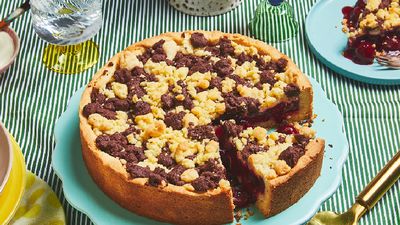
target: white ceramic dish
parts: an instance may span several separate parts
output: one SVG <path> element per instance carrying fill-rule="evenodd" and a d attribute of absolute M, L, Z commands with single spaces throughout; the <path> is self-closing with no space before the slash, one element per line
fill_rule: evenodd
<path fill-rule="evenodd" d="M 2 123 L 0 121 L 0 194 L 8 180 L 10 173 L 12 165 L 13 159 L 12 161 L 13 156 L 13 152 L 11 142 L 9 137 L 8 132 Z"/>
<path fill-rule="evenodd" d="M 14 52 L 8 63 L 4 64 L 6 65 L 2 67 L 0 67 L 0 74 L 4 73 L 13 63 L 15 60 L 15 59 L 19 52 L 20 48 L 20 40 L 18 36 L 15 32 L 14 30 L 13 30 L 9 27 L 8 27 L 3 30 L 4 31 L 9 34 L 9 35 L 13 41 L 14 47 Z"/>
<path fill-rule="evenodd" d="M 223 14 L 227 12 L 232 10 L 241 4 L 242 0 L 189 0 L 191 1 L 185 0 L 169 0 L 170 5 L 171 5 L 176 9 L 182 12 L 190 15 L 199 16 L 213 16 Z"/>

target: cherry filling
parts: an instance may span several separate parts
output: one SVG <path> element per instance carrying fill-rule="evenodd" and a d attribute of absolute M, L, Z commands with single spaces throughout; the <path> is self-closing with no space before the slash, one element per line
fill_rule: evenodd
<path fill-rule="evenodd" d="M 347 44 L 347 46 L 343 54 L 343 56 L 353 61 L 354 63 L 364 65 L 369 65 L 373 63 L 375 57 L 377 52 L 383 52 L 396 51 L 400 50 L 400 30 L 398 30 L 382 33 L 384 34 L 373 35 L 369 34 L 353 39 L 350 38 Z M 358 0 L 354 7 L 348 6 L 344 7 L 342 11 L 344 19 L 347 19 L 347 23 L 348 27 L 358 27 L 359 23 L 359 18 L 365 9 L 365 4 L 363 0 Z"/>
<path fill-rule="evenodd" d="M 256 201 L 258 195 L 264 193 L 265 186 L 263 180 L 256 175 L 248 166 L 244 161 L 239 159 L 236 151 L 233 147 L 228 136 L 224 132 L 221 126 L 216 127 L 216 133 L 219 139 L 220 147 L 220 153 L 223 165 L 225 166 L 227 173 L 227 177 L 231 184 L 233 192 L 234 202 L 236 208 L 242 208 L 248 206 Z"/>
<path fill-rule="evenodd" d="M 287 119 L 290 114 L 296 113 L 299 109 L 299 97 L 293 97 L 288 101 L 279 103 L 275 106 L 269 109 L 262 112 L 257 113 L 247 117 L 243 117 L 239 119 L 235 119 L 237 124 L 241 125 L 245 128 L 249 127 L 253 127 L 260 123 L 267 121 L 271 119 L 278 123 L 278 124 Z M 214 125 L 219 124 L 221 120 L 228 120 L 233 118 L 220 117 L 222 118 L 214 121 Z M 216 129 L 215 133 L 219 132 L 223 132 Z"/>
<path fill-rule="evenodd" d="M 287 134 L 296 134 L 300 133 L 298 131 L 293 125 L 287 124 L 288 125 L 279 126 L 281 127 L 277 128 L 277 132 Z"/>
<path fill-rule="evenodd" d="M 298 111 L 299 107 L 299 99 L 297 98 L 292 98 L 292 99 L 286 102 L 282 102 L 278 104 L 274 107 L 272 108 L 259 113 L 253 116 L 245 118 L 243 118 L 238 122 L 242 123 L 246 123 L 253 124 L 264 122 L 272 118 L 275 122 L 279 123 L 286 119 L 288 115 L 296 111 Z"/>
<path fill-rule="evenodd" d="M 237 208 L 242 208 L 247 206 L 253 203 L 257 200 L 257 195 L 264 193 L 265 187 L 263 180 L 256 175 L 243 161 L 238 158 L 235 150 L 232 148 L 228 150 L 222 151 L 221 157 L 224 165 L 228 168 L 227 171 L 229 171 L 228 177 L 233 187 L 233 191 L 234 203 Z"/>
<path fill-rule="evenodd" d="M 223 165 L 226 169 L 227 173 L 227 177 L 231 184 L 233 192 L 234 202 L 236 208 L 242 208 L 247 206 L 257 201 L 257 196 L 264 193 L 265 188 L 264 181 L 254 173 L 243 159 L 239 158 L 239 154 L 234 147 L 230 139 L 231 138 L 226 132 L 221 125 L 215 127 L 215 132 L 219 140 L 220 146 L 220 153 Z M 278 132 L 288 134 L 298 134 L 298 130 L 292 125 L 288 124 L 284 124 L 276 129 Z M 247 123 L 245 125 L 241 125 L 244 129 L 251 124 Z"/>
<path fill-rule="evenodd" d="M 361 14 L 364 10 L 366 5 L 364 1 L 365 0 L 358 0 L 354 7 L 348 6 L 342 8 L 342 12 L 345 20 L 346 18 L 347 20 L 347 25 L 350 27 L 358 27 L 359 19 L 359 18 Z"/>
<path fill-rule="evenodd" d="M 362 65 L 369 65 L 373 63 L 375 57 L 376 51 L 374 44 L 370 40 L 357 39 L 352 43 L 349 41 L 346 49 L 343 54 L 345 57 L 353 61 L 354 63 Z"/>
<path fill-rule="evenodd" d="M 220 153 L 223 165 L 224 165 L 227 171 L 227 177 L 231 184 L 233 191 L 234 203 L 237 208 L 243 208 L 255 202 L 258 195 L 264 193 L 265 187 L 263 180 L 254 173 L 243 160 L 239 159 L 237 153 L 229 139 L 229 137 L 221 126 L 216 126 L 215 131 L 220 143 Z M 267 110 L 248 117 L 242 118 L 235 123 L 240 124 L 245 130 L 248 127 L 253 127 L 257 124 L 272 119 L 278 123 L 280 123 L 287 118 L 288 115 L 299 110 L 299 99 L 295 97 L 288 100 L 290 101 L 280 103 L 274 107 Z M 282 133 L 290 134 L 299 132 L 295 128 L 290 125 L 285 125 L 284 127 L 280 127 Z"/>

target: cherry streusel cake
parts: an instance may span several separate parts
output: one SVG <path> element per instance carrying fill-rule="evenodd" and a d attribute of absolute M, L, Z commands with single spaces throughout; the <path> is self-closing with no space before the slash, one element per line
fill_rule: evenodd
<path fill-rule="evenodd" d="M 317 138 L 311 127 L 312 119 L 312 88 L 308 80 L 290 59 L 269 45 L 238 34 L 227 34 L 219 32 L 189 31 L 180 33 L 168 33 L 134 44 L 112 58 L 96 75 L 83 94 L 80 107 L 80 124 L 83 158 L 93 179 L 104 192 L 123 207 L 138 214 L 158 220 L 178 224 L 220 224 L 233 222 L 233 210 L 254 203 L 266 217 L 279 213 L 299 200 L 312 186 L 320 173 L 323 158 L 324 140 Z"/>
<path fill-rule="evenodd" d="M 354 7 L 348 6 L 343 8 L 342 12 L 344 16 L 343 22 L 343 31 L 348 34 L 349 37 L 347 47 L 343 55 L 358 64 L 372 64 L 376 55 L 393 51 L 400 51 L 400 7 L 399 0 L 358 0 Z"/>

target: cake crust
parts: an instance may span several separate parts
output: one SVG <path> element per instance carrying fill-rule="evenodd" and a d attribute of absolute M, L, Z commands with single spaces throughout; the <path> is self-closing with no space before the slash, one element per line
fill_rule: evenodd
<path fill-rule="evenodd" d="M 99 150 L 95 150 L 95 146 L 84 138 L 85 133 L 81 131 L 83 159 L 91 176 L 100 189 L 116 202 L 123 207 L 139 215 L 165 222 L 184 225 L 189 224 L 197 224 L 201 225 L 214 224 L 224 224 L 233 221 L 233 211 L 232 192 L 230 187 L 220 188 L 200 194 L 190 192 L 180 186 L 169 185 L 163 188 L 154 187 L 146 185 L 147 178 L 128 179 L 126 172 L 117 166 L 118 161 Z"/>
<path fill-rule="evenodd" d="M 148 178 L 139 178 L 131 179 L 119 160 L 98 149 L 95 143 L 96 136 L 83 113 L 84 106 L 91 102 L 90 95 L 94 87 L 98 87 L 107 83 L 119 67 L 123 56 L 126 52 L 142 51 L 162 39 L 167 40 L 173 40 L 178 43 L 183 43 L 182 33 L 166 33 L 159 36 L 153 37 L 134 44 L 117 54 L 107 62 L 105 66 L 97 72 L 85 90 L 82 96 L 79 109 L 80 127 L 80 133 L 82 144 L 82 155 L 90 175 L 103 192 L 123 207 L 137 214 L 161 221 L 177 224 L 222 224 L 232 222 L 234 207 L 231 186 L 221 187 L 202 193 L 196 193 L 187 190 L 183 187 L 170 184 L 164 187 L 155 187 L 146 185 Z M 309 190 L 317 177 L 321 168 L 324 143 L 322 139 L 309 144 L 306 156 L 302 157 L 299 162 L 287 176 L 280 177 L 272 181 L 268 190 L 271 195 L 271 207 L 264 210 L 259 206 L 265 216 L 275 215 L 295 202 Z M 290 115 L 289 121 L 309 120 L 312 115 L 312 87 L 307 78 L 289 58 L 274 48 L 262 42 L 237 34 L 228 34 L 217 31 L 189 31 L 184 33 L 189 34 L 200 32 L 204 34 L 210 42 L 216 43 L 221 37 L 226 37 L 240 44 L 255 47 L 262 54 L 268 54 L 274 59 L 285 58 L 288 62 L 288 67 L 292 74 L 294 80 L 301 90 L 299 98 L 300 102 L 300 107 L 297 113 Z M 295 192 L 289 202 L 283 202 L 279 197 L 284 195 L 295 186 L 304 188 L 303 191 Z M 259 124 L 263 126 L 272 126 L 276 123 L 272 119 Z M 300 177 L 308 177 L 308 182 L 302 182 Z"/>
<path fill-rule="evenodd" d="M 259 197 L 256 203 L 257 206 L 264 216 L 269 217 L 277 214 L 294 204 L 304 196 L 311 188 L 320 174 L 323 160 L 325 141 L 318 138 L 311 141 L 306 147 L 306 154 L 300 158 L 294 169 L 293 167 L 288 174 L 276 178 L 267 182 L 263 196 Z M 270 201 L 263 201 L 268 200 Z"/>

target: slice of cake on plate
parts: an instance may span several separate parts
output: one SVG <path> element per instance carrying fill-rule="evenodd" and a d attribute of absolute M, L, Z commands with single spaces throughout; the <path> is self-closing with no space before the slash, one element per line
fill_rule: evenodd
<path fill-rule="evenodd" d="M 392 51 L 400 51 L 400 9 L 399 0 L 358 0 L 354 7 L 349 6 L 342 9 L 344 17 L 343 22 L 343 31 L 348 34 L 349 39 L 346 50 L 344 52 L 344 56 L 352 60 L 358 64 L 372 64 L 374 60 L 375 56 Z"/>

